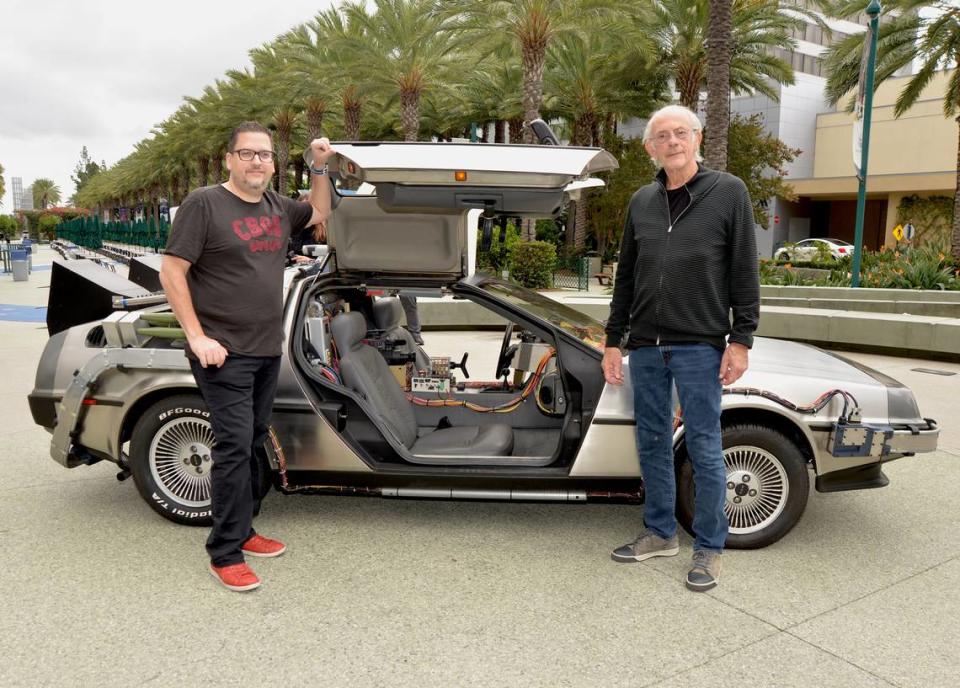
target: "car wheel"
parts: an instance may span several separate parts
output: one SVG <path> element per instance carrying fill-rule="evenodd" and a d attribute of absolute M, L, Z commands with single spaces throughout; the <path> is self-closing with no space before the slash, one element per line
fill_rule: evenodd
<path fill-rule="evenodd" d="M 211 454 L 214 437 L 208 409 L 200 396 L 187 394 L 165 398 L 152 405 L 137 421 L 131 436 L 130 459 L 131 472 L 140 495 L 160 515 L 178 524 L 208 526 L 212 523 L 210 472 L 213 464 Z M 261 465 L 259 492 L 261 497 L 268 492 L 271 484 L 272 472 L 267 465 Z"/>
<path fill-rule="evenodd" d="M 131 471 L 139 492 L 145 501 L 159 514 L 176 523 L 209 527 L 211 521 L 210 472 L 212 465 L 211 452 L 214 438 L 207 408 L 199 395 L 177 395 L 162 400 L 149 407 L 136 423 L 131 438 L 130 457 Z"/>
<path fill-rule="evenodd" d="M 799 520 L 806 506 L 809 489 L 809 478 L 805 460 L 795 443 L 778 431 L 757 425 L 736 425 L 722 429 L 723 449 L 727 475 L 725 509 L 729 524 L 726 547 L 734 549 L 756 549 L 772 544 L 788 533 Z M 691 534 L 694 511 L 694 487 L 691 461 L 686 456 L 678 458 L 677 485 L 677 517 L 681 525 Z"/>

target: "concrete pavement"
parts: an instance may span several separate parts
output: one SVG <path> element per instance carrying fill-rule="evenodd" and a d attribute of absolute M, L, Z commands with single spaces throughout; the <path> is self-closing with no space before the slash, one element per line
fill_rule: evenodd
<path fill-rule="evenodd" d="M 960 425 L 955 405 L 960 379 L 912 371 L 924 367 L 960 373 L 960 364 L 850 354 L 913 387 L 923 413 L 942 422 L 940 451 L 892 463 L 886 470 L 892 485 L 880 490 L 823 495 L 812 491 L 805 516 L 784 540 L 764 550 L 727 552 L 721 586 L 707 594 L 690 594 L 681 582 L 689 561 L 690 539 L 682 535 L 681 556 L 633 565 L 613 564 L 608 551 L 636 534 L 641 507 L 621 505 L 512 504 L 270 496 L 257 529 L 284 538 L 290 551 L 280 559 L 252 562 L 265 581 L 261 589 L 245 596 L 218 588 L 205 569 L 204 530 L 170 525 L 142 503 L 131 481 L 118 483 L 109 464 L 65 470 L 49 459 L 49 435 L 32 424 L 26 401 L 46 333 L 40 322 L 0 322 L 0 359 L 5 367 L 0 395 L 0 592 L 0 686 L 330 685 L 335 686 L 801 686 L 955 686 L 960 667 L 955 628 L 960 606 L 960 512 L 955 503 L 960 474 Z M 0 304 L 43 305 L 50 271 L 36 271 L 25 284 L 0 275 Z M 451 341 L 427 332 L 427 350 L 462 346 L 462 332 Z M 51 253 L 42 248 L 34 264 L 50 263 Z M 479 374 L 494 367 L 470 358 Z"/>

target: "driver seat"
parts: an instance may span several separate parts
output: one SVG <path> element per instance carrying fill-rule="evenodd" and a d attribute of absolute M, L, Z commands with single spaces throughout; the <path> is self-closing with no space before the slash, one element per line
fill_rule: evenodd
<path fill-rule="evenodd" d="M 398 441 L 414 455 L 485 457 L 483 456 L 510 456 L 514 443 L 512 428 L 505 423 L 477 426 L 461 426 L 437 429 L 418 439 L 416 418 L 411 405 L 381 354 L 374 348 L 362 342 L 367 332 L 366 322 L 362 314 L 354 311 L 337 315 L 331 322 L 331 332 L 340 354 L 340 372 L 344 385 L 363 396 Z"/>

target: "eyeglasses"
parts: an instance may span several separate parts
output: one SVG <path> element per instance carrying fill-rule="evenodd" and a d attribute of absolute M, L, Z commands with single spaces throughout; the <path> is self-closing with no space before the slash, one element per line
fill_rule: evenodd
<path fill-rule="evenodd" d="M 679 140 L 689 140 L 692 133 L 692 130 L 683 127 L 672 130 L 674 131 L 661 131 L 655 134 L 653 138 L 657 145 L 663 145 L 670 141 L 672 135 Z"/>
<path fill-rule="evenodd" d="M 237 156 L 242 161 L 248 162 L 253 160 L 255 156 L 259 158 L 260 161 L 266 163 L 273 162 L 275 159 L 275 152 L 270 150 L 265 150 L 255 151 L 251 149 L 237 149 L 231 152 Z"/>

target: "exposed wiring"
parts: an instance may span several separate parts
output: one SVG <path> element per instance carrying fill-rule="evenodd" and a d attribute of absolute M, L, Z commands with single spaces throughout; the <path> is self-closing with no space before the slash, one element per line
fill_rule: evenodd
<path fill-rule="evenodd" d="M 852 393 L 841 389 L 834 389 L 826 391 L 808 405 L 799 405 L 771 392 L 755 388 L 731 388 L 722 390 L 722 395 L 758 396 L 775 402 L 794 412 L 813 415 L 821 411 L 835 396 L 841 396 L 843 400 L 843 409 L 838 420 L 844 422 L 848 417 L 848 410 L 858 411 L 860 407 L 858 402 Z M 672 427 L 676 430 L 683 422 L 682 409 L 678 407 Z"/>
<path fill-rule="evenodd" d="M 555 351 L 552 347 L 541 359 L 534 373 L 527 381 L 520 395 L 500 405 L 489 407 L 477 404 L 464 400 L 449 397 L 438 399 L 426 399 L 409 394 L 405 396 L 410 402 L 420 406 L 433 407 L 461 407 L 480 413 L 509 413 L 516 410 L 536 388 L 550 359 L 555 355 Z"/>
<path fill-rule="evenodd" d="M 839 389 L 828 390 L 811 403 L 807 405 L 798 405 L 769 391 L 752 388 L 732 388 L 723 390 L 723 394 L 750 396 L 758 396 L 775 402 L 797 413 L 810 414 L 815 414 L 822 410 L 836 396 L 843 396 L 843 409 L 840 418 L 845 420 L 848 416 L 848 410 L 851 404 L 853 409 L 859 409 L 859 404 L 853 394 L 845 390 Z"/>
<path fill-rule="evenodd" d="M 329 367 L 321 364 L 319 367 L 319 372 L 326 378 L 332 382 L 339 385 L 343 383 L 336 371 Z"/>

